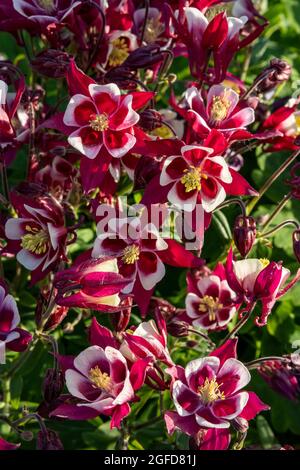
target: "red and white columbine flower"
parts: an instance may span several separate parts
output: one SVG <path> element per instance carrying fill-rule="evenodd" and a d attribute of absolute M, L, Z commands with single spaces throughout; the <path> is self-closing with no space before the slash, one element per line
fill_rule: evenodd
<path fill-rule="evenodd" d="M 54 281 L 57 291 L 56 303 L 61 306 L 72 307 L 89 308 L 106 312 L 119 310 L 120 299 L 119 294 L 122 289 L 127 285 L 128 281 L 123 278 L 118 272 L 117 262 L 115 258 L 104 258 L 97 260 L 90 258 L 90 252 L 82 254 L 73 264 L 71 268 L 58 272 L 55 277 Z"/>
<path fill-rule="evenodd" d="M 195 132 L 203 136 L 207 135 L 211 129 L 217 129 L 222 132 L 227 134 L 240 129 L 243 129 L 255 120 L 254 110 L 250 107 L 239 103 L 239 96 L 233 89 L 221 85 L 213 85 L 209 90 L 207 96 L 206 105 L 200 91 L 195 87 L 191 87 L 186 91 L 185 98 L 190 108 L 187 113 L 187 119 L 190 121 Z"/>
<path fill-rule="evenodd" d="M 45 277 L 60 259 L 65 258 L 65 247 L 67 235 L 67 230 L 64 224 L 64 215 L 62 207 L 51 196 L 42 196 L 35 198 L 24 197 L 13 193 L 11 196 L 13 205 L 18 214 L 18 218 L 9 218 L 5 225 L 5 233 L 8 243 L 4 251 L 10 253 L 15 253 L 19 263 L 32 272 L 32 280 L 35 282 Z"/>
<path fill-rule="evenodd" d="M 269 408 L 259 400 L 255 393 L 242 390 L 249 382 L 251 378 L 249 371 L 236 357 L 236 340 L 229 340 L 223 346 L 212 352 L 210 356 L 194 360 L 188 363 L 185 369 L 180 366 L 175 366 L 168 369 L 168 373 L 172 376 L 171 392 L 176 412 L 168 411 L 165 415 L 166 424 L 169 433 L 173 433 L 176 428 L 191 436 L 197 436 L 200 430 L 215 429 L 217 436 L 221 429 L 228 429 L 231 423 L 240 418 L 247 420 L 253 419 L 258 412 Z M 226 441 L 229 445 L 229 437 Z"/>
<path fill-rule="evenodd" d="M 87 157 L 93 160 L 99 153 L 103 146 L 111 156 L 117 158 L 123 157 L 136 143 L 133 127 L 139 120 L 139 115 L 132 108 L 133 97 L 129 94 L 121 96 L 120 90 L 116 84 L 98 85 L 93 83 L 88 86 L 89 96 L 81 94 L 77 94 L 72 97 L 65 112 L 63 120 L 64 124 L 71 127 L 76 128 L 69 136 L 68 141 L 71 146 L 75 148 Z"/>
<path fill-rule="evenodd" d="M 91 419 L 99 415 L 112 416 L 111 427 L 120 427 L 121 420 L 128 415 L 130 411 L 129 402 L 135 400 L 135 392 L 143 385 L 145 377 L 145 371 L 148 364 L 148 359 L 142 359 L 129 366 L 123 354 L 119 349 L 119 344 L 110 331 L 93 319 L 89 332 L 89 336 L 92 346 L 86 349 L 73 359 L 68 357 L 60 356 L 59 360 L 62 368 L 65 372 L 66 385 L 71 396 L 65 397 L 66 401 L 53 411 L 50 415 L 69 419 L 82 420 Z M 74 399 L 70 401 L 71 397 L 75 397 L 75 404 Z"/>
<path fill-rule="evenodd" d="M 259 326 L 263 326 L 267 323 L 267 319 L 278 297 L 284 294 L 288 289 L 292 287 L 298 278 L 300 273 L 281 291 L 290 274 L 289 270 L 283 267 L 281 263 L 271 262 L 266 259 L 245 259 L 237 261 L 233 261 L 232 249 L 230 251 L 227 259 L 226 268 L 226 273 L 228 282 L 230 286 L 236 293 L 241 303 L 245 302 L 249 309 L 258 299 L 262 304 L 262 309 L 261 316 L 255 319 L 255 323 Z"/>
<path fill-rule="evenodd" d="M 92 253 L 92 257 L 97 258 L 101 256 L 115 256 L 118 260 L 119 271 L 123 276 L 131 281 L 124 290 L 125 293 L 131 293 L 137 277 L 145 290 L 150 290 L 165 276 L 165 267 L 158 254 L 159 251 L 168 249 L 168 244 L 161 238 L 157 229 L 154 224 L 142 224 L 141 218 L 137 217 L 131 217 L 120 219 L 113 219 L 109 221 L 107 233 L 100 233 L 95 241 Z"/>
<path fill-rule="evenodd" d="M 210 275 L 206 276 L 199 280 L 195 286 L 189 283 L 189 292 L 186 298 L 186 313 L 193 326 L 211 330 L 224 329 L 237 311 L 236 294 L 229 286 L 225 276 L 224 268 L 220 266 Z"/>
<path fill-rule="evenodd" d="M 182 147 L 181 152 L 182 156 L 170 156 L 165 160 L 160 177 L 160 185 L 165 186 L 170 185 L 171 187 L 167 196 L 169 202 L 180 209 L 190 212 L 194 210 L 197 203 L 201 204 L 203 208 L 206 212 L 211 212 L 226 199 L 226 192 L 222 184 L 230 184 L 233 180 L 232 175 L 226 162 L 222 156 L 209 156 L 213 153 L 212 149 L 196 145 L 187 145 Z"/>
<path fill-rule="evenodd" d="M 5 347 L 13 351 L 21 352 L 26 349 L 32 337 L 30 333 L 18 327 L 20 322 L 20 318 L 17 305 L 12 295 L 8 294 L 6 285 L 0 280 L 0 364 L 5 363 Z"/>

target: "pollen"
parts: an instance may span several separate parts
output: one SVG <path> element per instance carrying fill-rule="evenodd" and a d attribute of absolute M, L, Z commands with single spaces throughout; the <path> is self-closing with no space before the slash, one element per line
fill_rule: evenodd
<path fill-rule="evenodd" d="M 109 123 L 108 118 L 106 114 L 95 115 L 94 119 L 90 120 L 89 123 L 91 127 L 94 131 L 101 132 L 107 130 L 109 126 Z"/>
<path fill-rule="evenodd" d="M 40 6 L 41 7 L 47 11 L 45 12 L 49 12 L 48 13 L 52 12 L 54 8 L 54 4 L 53 0 L 38 0 L 37 2 Z"/>
<path fill-rule="evenodd" d="M 147 20 L 144 34 L 144 38 L 147 43 L 151 43 L 155 42 L 158 37 L 162 34 L 164 30 L 164 26 L 159 20 L 159 18 L 149 18 L 151 19 Z"/>
<path fill-rule="evenodd" d="M 95 366 L 95 367 L 91 368 L 89 372 L 89 377 L 94 386 L 106 392 L 108 392 L 112 389 L 111 379 L 107 373 L 105 372 L 103 373 L 99 367 Z"/>
<path fill-rule="evenodd" d="M 217 297 L 216 299 L 211 296 L 207 295 L 205 295 L 200 301 L 198 310 L 202 313 L 208 313 L 209 317 L 209 321 L 215 321 L 216 317 L 216 313 L 221 309 L 223 308 L 223 304 L 219 302 L 219 300 Z"/>
<path fill-rule="evenodd" d="M 37 227 L 33 227 L 26 225 L 25 229 L 27 233 L 21 237 L 21 247 L 27 250 L 32 253 L 39 255 L 45 254 L 48 248 L 49 237 L 45 230 L 36 228 Z"/>
<path fill-rule="evenodd" d="M 218 122 L 223 121 L 227 116 L 227 114 L 231 104 L 225 93 L 224 94 L 223 96 L 214 96 L 212 100 L 212 105 L 210 111 L 210 115 L 212 120 Z"/>
<path fill-rule="evenodd" d="M 262 265 L 263 268 L 266 268 L 270 263 L 270 261 L 268 259 L 264 258 L 260 258 L 259 260 Z"/>
<path fill-rule="evenodd" d="M 200 170 L 192 166 L 188 169 L 184 170 L 184 174 L 180 181 L 185 186 L 185 190 L 186 192 L 190 192 L 196 190 L 200 191 L 201 189 L 201 180 L 202 178 L 207 179 L 206 175 L 201 173 Z"/>
<path fill-rule="evenodd" d="M 126 247 L 123 252 L 122 261 L 124 261 L 125 264 L 134 264 L 139 258 L 140 250 L 139 252 L 139 247 L 136 245 L 132 245 Z"/>
<path fill-rule="evenodd" d="M 122 38 L 118 38 L 112 41 L 112 50 L 109 56 L 108 63 L 110 67 L 115 67 L 119 66 L 125 61 L 129 54 L 129 47 L 128 47 L 126 39 Z"/>
<path fill-rule="evenodd" d="M 216 378 L 210 380 L 206 377 L 204 384 L 198 388 L 198 392 L 201 398 L 202 402 L 206 405 L 212 403 L 217 400 L 220 399 L 225 399 L 225 393 L 220 391 L 220 386 L 223 384 L 218 384 L 216 380 Z"/>

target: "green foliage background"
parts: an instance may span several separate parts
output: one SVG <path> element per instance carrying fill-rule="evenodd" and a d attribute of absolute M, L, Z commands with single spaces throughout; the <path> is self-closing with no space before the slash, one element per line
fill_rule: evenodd
<path fill-rule="evenodd" d="M 300 90 L 300 9 L 298 0 L 262 0 L 263 12 L 271 23 L 262 37 L 257 40 L 253 48 L 246 82 L 250 84 L 255 76 L 264 68 L 272 57 L 285 58 L 293 67 L 292 80 L 277 90 L 276 97 L 286 97 Z M 300 340 L 300 283 L 276 305 L 266 327 L 260 329 L 249 323 L 242 329 L 239 345 L 239 356 L 241 360 L 248 361 L 260 356 L 271 355 L 281 355 L 294 352 L 293 346 Z M 245 445 L 259 445 L 266 449 L 276 444 L 290 444 L 300 448 L 300 406 L 272 392 L 254 372 L 251 386 L 265 402 L 271 405 L 271 411 L 263 413 L 252 423 Z M 134 405 L 128 421 L 132 429 L 129 449 L 181 448 L 188 448 L 185 436 L 176 435 L 172 437 L 167 436 L 163 421 L 141 430 L 137 427 L 160 415 L 160 405 L 167 409 L 171 405 L 167 391 L 159 398 L 158 393 L 145 387 L 139 394 L 142 400 Z M 19 417 L 22 406 L 33 412 L 41 401 L 41 386 L 45 371 L 53 363 L 47 347 L 39 343 L 32 356 L 19 371 L 12 384 L 12 413 L 15 418 Z M 109 429 L 109 422 L 98 418 L 89 422 L 53 421 L 46 424 L 52 429 L 57 430 L 66 449 L 114 449 L 120 437 L 119 431 Z M 218 223 L 217 217 L 207 233 L 202 255 L 212 267 L 225 254 L 230 244 L 232 223 L 237 213 L 235 208 L 224 210 Z M 27 274 L 24 270 L 16 272 L 15 260 L 5 260 L 5 272 L 10 281 L 19 276 L 15 292 L 23 324 L 29 331 L 34 331 L 34 310 L 39 288 L 28 289 Z M 286 158 L 287 153 L 266 154 L 253 150 L 245 155 L 245 165 L 242 172 L 254 187 L 258 188 L 281 163 Z M 282 261 L 294 273 L 299 267 L 292 254 L 291 228 L 286 228 L 273 236 L 271 248 L 259 242 L 251 255 Z M 159 285 L 156 293 L 169 300 L 179 307 L 183 306 L 186 293 L 185 272 L 170 268 L 165 278 Z M 77 354 L 87 346 L 86 329 L 90 322 L 89 318 L 80 321 L 71 333 L 65 334 L 61 326 L 54 334 L 62 354 Z M 0 32 L 0 53 L 21 67 L 29 83 L 35 80 L 24 55 L 10 35 Z M 287 171 L 266 194 L 254 212 L 254 216 L 269 214 L 288 190 L 284 182 L 288 176 Z M 193 347 L 182 339 L 171 339 L 170 347 L 173 358 L 180 364 L 186 364 L 189 360 L 206 353 L 204 344 Z M 90 225 L 78 230 L 78 239 L 69 252 L 72 257 L 89 248 L 95 237 L 95 226 Z M 24 179 L 26 168 L 26 147 L 18 156 L 9 170 L 9 183 L 13 185 Z M 184 80 L 189 79 L 189 70 L 184 60 L 176 59 L 172 69 L 175 73 L 179 70 L 176 88 L 178 92 L 184 90 Z M 274 223 L 290 218 L 300 219 L 300 201 L 293 201 L 288 204 Z M 50 104 L 56 101 L 58 93 L 64 93 L 54 80 L 47 80 L 46 99 Z M 246 57 L 241 52 L 230 70 L 239 76 Z M 14 433 L 10 433 L 7 424 L 0 424 L 0 435 L 14 442 L 18 439 Z M 77 312 L 72 310 L 62 326 L 76 318 Z M 24 450 L 36 447 L 34 441 L 21 443 Z M 159 102 L 160 107 L 167 106 L 167 90 Z M 101 323 L 108 324 L 107 316 L 96 314 Z M 25 427 L 36 433 L 38 428 L 32 424 Z M 125 195 L 130 189 L 125 180 L 123 188 Z M 138 322 L 138 316 L 133 315 L 133 321 Z M 9 357 L 14 357 L 13 353 L 9 353 Z M 0 400 L 0 412 L 3 405 Z"/>

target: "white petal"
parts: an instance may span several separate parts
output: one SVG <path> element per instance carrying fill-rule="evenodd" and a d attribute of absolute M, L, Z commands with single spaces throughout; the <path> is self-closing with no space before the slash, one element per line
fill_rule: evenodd
<path fill-rule="evenodd" d="M 88 102 L 95 106 L 92 100 L 86 96 L 81 94 L 75 94 L 70 100 L 66 109 L 63 119 L 63 123 L 68 126 L 70 126 L 77 127 L 81 125 L 76 121 L 74 114 L 75 111 L 77 107 L 83 103 Z M 96 112 L 96 108 L 95 108 L 95 112 Z"/>
<path fill-rule="evenodd" d="M 79 129 L 73 132 L 68 138 L 68 143 L 74 148 L 90 159 L 95 159 L 98 154 L 103 144 L 101 143 L 98 144 L 94 146 L 87 146 L 83 144 L 82 139 L 80 134 L 82 128 L 79 128 Z M 90 126 L 85 126 L 88 127 Z"/>
<path fill-rule="evenodd" d="M 45 259 L 45 255 L 44 257 L 39 257 L 35 256 L 25 249 L 22 249 L 22 250 L 18 252 L 16 257 L 19 263 L 21 264 L 27 269 L 31 271 L 35 270 L 43 261 Z"/>

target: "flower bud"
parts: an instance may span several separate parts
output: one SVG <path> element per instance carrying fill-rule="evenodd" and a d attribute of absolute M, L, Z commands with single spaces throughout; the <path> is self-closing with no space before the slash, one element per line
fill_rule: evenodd
<path fill-rule="evenodd" d="M 295 256 L 299 263 L 300 263 L 300 229 L 296 229 L 293 233 L 292 237 L 293 239 L 293 249 Z"/>
<path fill-rule="evenodd" d="M 37 450 L 64 450 L 63 445 L 58 435 L 55 431 L 48 429 L 44 430 L 42 430 L 38 432 L 37 439 Z"/>
<path fill-rule="evenodd" d="M 266 92 L 271 90 L 280 85 L 284 81 L 289 80 L 291 73 L 291 66 L 284 60 L 275 58 L 270 61 L 270 65 L 256 78 L 256 82 L 260 82 L 257 86 L 257 92 Z"/>
<path fill-rule="evenodd" d="M 32 432 L 27 430 L 25 431 L 23 431 L 20 436 L 23 441 L 28 442 L 32 441 L 34 436 Z"/>
<path fill-rule="evenodd" d="M 291 193 L 293 198 L 296 199 L 300 200 L 300 177 L 299 173 L 300 167 L 300 162 L 298 162 L 291 168 L 290 172 L 291 178 L 285 182 L 291 187 Z M 300 145 L 300 138 L 298 144 L 296 144 L 296 140 L 294 143 L 297 145 Z"/>
<path fill-rule="evenodd" d="M 60 78 L 64 77 L 68 69 L 70 61 L 69 55 L 65 52 L 53 49 L 49 49 L 39 53 L 31 62 L 32 68 L 37 72 L 48 77 L 55 78 Z"/>
<path fill-rule="evenodd" d="M 189 325 L 187 322 L 173 319 L 167 326 L 167 330 L 170 335 L 174 337 L 184 337 L 188 335 L 189 333 Z"/>
<path fill-rule="evenodd" d="M 63 388 L 64 382 L 62 372 L 59 370 L 49 368 L 46 373 L 42 387 L 43 397 L 44 395 L 44 400 L 48 403 L 52 403 L 55 399 L 59 397 Z"/>
<path fill-rule="evenodd" d="M 131 52 L 125 61 L 121 66 L 130 70 L 135 70 L 141 68 L 148 68 L 162 61 L 164 57 L 164 54 L 160 52 L 160 47 L 154 44 L 152 44 L 145 46 L 141 47 Z"/>
<path fill-rule="evenodd" d="M 134 177 L 134 188 L 135 190 L 144 188 L 150 181 L 159 171 L 159 163 L 153 158 L 146 156 L 142 156 L 139 160 L 136 167 Z"/>
<path fill-rule="evenodd" d="M 234 224 L 233 235 L 234 241 L 237 248 L 241 255 L 244 257 L 248 254 L 252 247 L 255 241 L 256 235 L 256 223 L 253 217 L 241 215 L 237 217 Z"/>
<path fill-rule="evenodd" d="M 152 131 L 157 128 L 161 126 L 162 122 L 162 117 L 160 113 L 152 109 L 146 109 L 140 113 L 140 118 L 139 125 L 143 130 L 148 131 Z"/>

